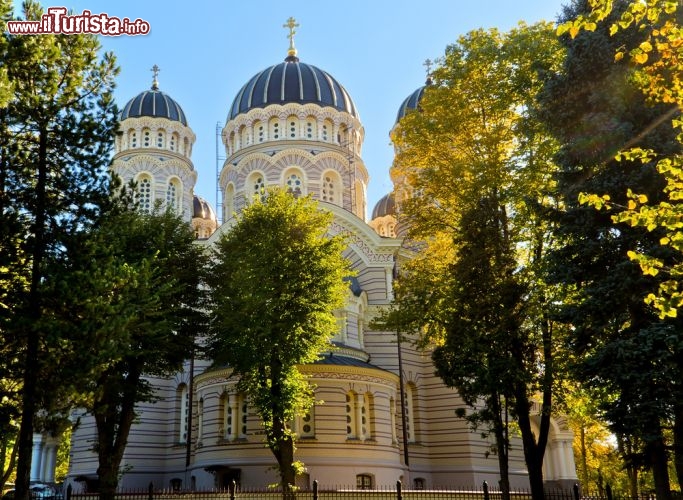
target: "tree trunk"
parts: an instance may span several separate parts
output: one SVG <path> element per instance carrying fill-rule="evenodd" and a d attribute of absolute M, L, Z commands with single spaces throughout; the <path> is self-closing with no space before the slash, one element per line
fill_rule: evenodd
<path fill-rule="evenodd" d="M 661 432 L 661 426 L 658 422 L 652 425 L 656 427 L 655 431 L 658 435 L 658 439 L 647 444 L 646 447 L 646 457 L 652 469 L 655 486 L 655 491 L 657 500 L 671 500 L 671 496 L 668 469 L 668 460 L 665 442 Z"/>
<path fill-rule="evenodd" d="M 119 467 L 110 462 L 104 465 L 100 456 L 99 465 L 97 471 L 99 482 L 99 500 L 115 500 L 115 496 L 118 484 L 118 473 Z"/>
<path fill-rule="evenodd" d="M 272 430 L 268 440 L 270 448 L 277 461 L 279 469 L 283 500 L 287 500 L 295 498 L 294 489 L 296 482 L 296 470 L 294 466 L 294 454 L 295 448 L 293 438 L 286 431 L 285 423 L 279 419 L 274 417 Z"/>
<path fill-rule="evenodd" d="M 627 460 L 625 466 L 627 474 L 629 486 L 629 493 L 632 500 L 638 500 L 638 468 L 634 465 L 632 460 Z M 625 440 L 622 434 L 616 434 L 618 449 L 622 457 L 631 457 L 633 454 L 633 446 L 631 440 Z"/>
<path fill-rule="evenodd" d="M 3 473 L 1 480 L 1 485 L 3 489 L 5 485 L 11 476 L 13 470 L 15 466 L 18 450 L 18 441 L 15 439 L 10 456 L 9 463 Z M 2 459 L 3 466 L 6 462 L 6 447 Z"/>
<path fill-rule="evenodd" d="M 674 407 L 673 443 L 675 472 L 676 472 L 679 488 L 683 490 L 683 402 L 677 401 Z"/>
<path fill-rule="evenodd" d="M 509 466 L 508 455 L 508 441 L 502 415 L 503 409 L 498 395 L 493 395 L 490 399 L 490 405 L 493 411 L 492 412 L 496 417 L 494 424 L 494 433 L 496 441 L 497 453 L 499 465 L 500 477 L 499 485 L 501 492 L 501 500 L 510 500 Z"/>
<path fill-rule="evenodd" d="M 580 429 L 580 438 L 581 460 L 581 480 L 583 488 L 587 489 L 588 491 L 589 485 L 588 475 L 587 458 L 586 437 L 585 426 L 582 421 Z M 600 488 L 600 484 L 598 484 L 598 488 Z"/>
<path fill-rule="evenodd" d="M 40 333 L 36 327 L 41 315 L 40 290 L 43 260 L 45 253 L 45 237 L 47 214 L 46 186 L 47 178 L 47 131 L 42 125 L 39 129 L 39 148 L 36 168 L 37 174 L 35 193 L 35 201 L 34 224 L 32 230 L 34 239 L 31 255 L 32 264 L 28 303 L 25 320 L 26 352 L 23 364 L 22 412 L 18 443 L 18 458 L 15 489 L 15 500 L 29 500 L 29 492 L 33 445 L 34 422 L 37 406 L 39 337 Z"/>
<path fill-rule="evenodd" d="M 115 392 L 117 384 L 111 384 L 115 388 L 107 392 L 108 384 L 104 381 L 99 385 L 105 388 L 103 396 L 95 406 L 94 414 L 97 428 L 98 476 L 100 485 L 99 500 L 113 500 L 118 486 L 120 466 L 127 443 L 130 430 L 135 417 L 135 404 L 140 377 L 139 369 L 127 366 L 128 376 L 123 385 L 131 389 L 119 393 Z M 114 367 L 112 371 L 127 369 L 120 367 Z"/>
<path fill-rule="evenodd" d="M 531 496 L 533 500 L 544 500 L 543 470 L 542 470 L 545 447 L 547 440 L 548 430 L 542 424 L 537 443 L 532 427 L 529 412 L 529 404 L 519 398 L 525 396 L 518 396 L 516 404 L 518 423 L 522 436 L 523 448 L 525 460 L 528 472 L 531 491 Z M 543 423 L 544 418 L 549 419 L 549 415 L 542 415 L 541 420 Z"/>
<path fill-rule="evenodd" d="M 552 340 L 552 330 L 549 322 L 545 318 L 541 325 L 543 344 L 543 361 L 545 369 L 542 384 L 542 395 L 541 412 L 537 437 L 532 429 L 530 412 L 532 407 L 527 391 L 528 389 L 526 383 L 518 384 L 514 387 L 515 395 L 515 410 L 522 438 L 524 456 L 529 476 L 530 487 L 533 500 L 544 500 L 543 461 L 550 429 L 550 424 L 552 397 L 553 363 L 551 338 Z M 513 352 L 520 365 L 518 370 L 521 374 L 526 371 L 523 366 L 524 360 L 520 343 L 516 341 L 513 345 Z"/>

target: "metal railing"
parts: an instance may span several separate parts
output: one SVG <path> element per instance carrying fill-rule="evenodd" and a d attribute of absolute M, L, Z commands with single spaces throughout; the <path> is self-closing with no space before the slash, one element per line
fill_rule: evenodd
<path fill-rule="evenodd" d="M 292 493 L 290 498 L 298 500 L 499 500 L 503 497 L 500 490 L 491 488 L 485 481 L 480 489 L 466 488 L 405 489 L 399 480 L 395 486 L 376 487 L 369 489 L 345 486 L 320 486 L 318 481 L 313 481 L 312 488 L 298 490 Z M 282 490 L 275 489 L 243 488 L 233 482 L 228 489 L 202 490 L 195 491 L 191 490 L 156 489 L 151 482 L 147 489 L 135 490 L 122 490 L 116 493 L 116 500 L 279 500 L 283 498 Z M 653 500 L 653 496 L 645 495 L 635 498 L 628 494 L 622 494 L 608 490 L 598 494 L 580 491 L 577 484 L 571 489 L 549 489 L 544 492 L 546 500 Z M 98 500 L 99 496 L 97 492 L 74 493 L 70 485 L 66 490 L 65 500 Z M 510 500 L 531 500 L 531 490 L 515 489 L 510 492 Z"/>

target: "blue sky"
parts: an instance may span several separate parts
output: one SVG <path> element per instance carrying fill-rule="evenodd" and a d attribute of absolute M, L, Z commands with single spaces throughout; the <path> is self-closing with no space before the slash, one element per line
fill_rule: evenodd
<path fill-rule="evenodd" d="M 368 190 L 368 210 L 392 188 L 388 173 L 394 155 L 388 136 L 401 101 L 425 82 L 424 59 L 437 59 L 459 35 L 481 27 L 508 30 L 521 20 L 531 23 L 541 20 L 554 21 L 566 0 L 351 0 L 332 2 L 297 0 L 152 1 L 138 0 L 58 0 L 54 3 L 43 3 L 43 7 L 62 6 L 79 13 L 86 9 L 95 14 L 144 19 L 151 25 L 150 34 L 141 36 L 101 37 L 104 49 L 114 52 L 121 68 L 116 95 L 119 106 L 152 84 L 151 66 L 160 66 L 159 87 L 182 105 L 196 137 L 192 159 L 200 176 L 194 192 L 216 204 L 216 124 L 224 125 L 229 107 L 240 88 L 254 74 L 285 59 L 288 47 L 287 30 L 282 26 L 291 15 L 300 25 L 294 38 L 300 59 L 330 73 L 344 86 L 354 100 L 365 129 L 365 140 L 362 155 L 370 175 Z"/>

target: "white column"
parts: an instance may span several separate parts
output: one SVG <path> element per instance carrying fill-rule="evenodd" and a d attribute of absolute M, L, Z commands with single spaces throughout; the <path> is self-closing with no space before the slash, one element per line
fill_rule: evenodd
<path fill-rule="evenodd" d="M 563 478 L 568 479 L 576 479 L 576 469 L 571 439 L 563 441 L 565 445 L 564 454 L 564 462 L 566 467 L 563 471 Z"/>
<path fill-rule="evenodd" d="M 556 477 L 558 479 L 562 479 L 567 477 L 566 449 L 567 441 L 561 440 L 563 441 L 558 442 L 558 450 L 559 462 L 558 473 Z"/>
<path fill-rule="evenodd" d="M 40 480 L 47 482 L 54 482 L 57 450 L 57 444 L 47 439 L 42 451 L 42 468 Z"/>
<path fill-rule="evenodd" d="M 38 481 L 42 478 L 40 478 L 42 466 L 42 458 L 43 438 L 42 434 L 33 433 L 33 446 L 32 453 L 31 466 L 30 481 Z"/>

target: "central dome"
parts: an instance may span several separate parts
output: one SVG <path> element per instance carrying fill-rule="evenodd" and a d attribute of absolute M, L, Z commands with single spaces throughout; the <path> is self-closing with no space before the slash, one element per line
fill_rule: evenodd
<path fill-rule="evenodd" d="M 356 118 L 359 118 L 354 104 L 346 90 L 339 82 L 326 72 L 312 65 L 300 62 L 298 58 L 289 56 L 284 62 L 271 66 L 253 76 L 241 89 L 232 103 L 228 117 L 228 121 L 243 113 L 255 108 L 262 108 L 272 104 L 285 104 L 289 103 L 306 104 L 310 103 L 325 107 L 332 107 L 350 114 Z"/>

